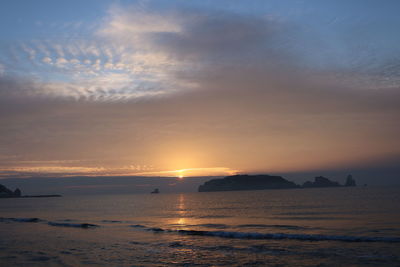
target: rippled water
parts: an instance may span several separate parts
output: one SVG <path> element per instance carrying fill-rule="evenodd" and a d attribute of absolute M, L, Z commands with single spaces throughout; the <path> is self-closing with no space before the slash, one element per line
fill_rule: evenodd
<path fill-rule="evenodd" d="M 357 187 L 359 188 L 303 189 L 179 194 L 112 195 L 32 199 L 0 199 L 0 266 L 155 266 L 173 265 L 224 266 L 263 265 L 276 266 L 313 266 L 317 265 L 330 266 L 400 266 L 400 188 Z"/>

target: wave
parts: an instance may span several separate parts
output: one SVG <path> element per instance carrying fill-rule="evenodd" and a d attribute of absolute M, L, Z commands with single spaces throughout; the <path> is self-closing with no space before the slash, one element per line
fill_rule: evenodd
<path fill-rule="evenodd" d="M 107 223 L 122 223 L 122 221 L 118 220 L 103 220 L 100 222 Z"/>
<path fill-rule="evenodd" d="M 289 212 L 277 213 L 273 215 L 291 216 L 306 216 L 323 215 L 333 215 L 348 214 L 352 214 L 355 212 L 346 212 L 326 211 L 323 211 L 319 212 Z"/>
<path fill-rule="evenodd" d="M 312 241 L 331 241 L 354 242 L 385 242 L 400 243 L 400 237 L 379 237 L 357 236 L 347 236 L 307 234 L 296 234 L 274 233 L 242 232 L 214 231 L 186 230 L 177 230 L 157 228 L 147 228 L 146 230 L 159 233 L 162 232 L 176 233 L 185 235 L 208 236 L 225 238 L 246 239 L 265 239 L 282 240 L 284 239 L 289 240 Z"/>
<path fill-rule="evenodd" d="M 303 230 L 307 229 L 307 230 L 311 229 L 310 227 L 306 227 L 290 225 L 275 225 L 257 224 L 244 224 L 236 226 L 239 228 L 278 228 L 282 229 L 299 230 Z"/>
<path fill-rule="evenodd" d="M 174 227 L 199 227 L 212 228 L 223 229 L 230 228 L 230 226 L 225 224 L 219 224 L 209 223 L 207 224 L 169 224 L 169 226 Z"/>
<path fill-rule="evenodd" d="M 99 225 L 87 223 L 66 223 L 66 221 L 74 221 L 72 220 L 67 219 L 65 220 L 61 220 L 65 222 L 54 222 L 48 221 L 33 217 L 34 218 L 1 218 L 0 216 L 0 222 L 31 222 L 35 223 L 40 222 L 47 222 L 48 225 L 53 226 L 69 227 L 86 228 L 99 227 Z"/>
<path fill-rule="evenodd" d="M 287 254 L 291 254 L 291 252 L 285 249 L 279 248 L 272 248 L 271 246 L 267 245 L 252 245 L 247 247 L 245 246 L 218 245 L 214 246 L 201 246 L 189 243 L 180 242 L 178 241 L 174 241 L 176 242 L 172 242 L 165 244 L 169 247 L 176 248 L 187 248 L 193 250 L 197 250 L 220 251 L 230 251 L 228 252 L 236 251 L 240 251 L 248 253 L 252 253 L 253 252 L 257 253 L 261 252 L 271 254 L 278 255 Z"/>
<path fill-rule="evenodd" d="M 85 228 L 90 228 L 99 227 L 99 225 L 87 223 L 62 223 L 52 222 L 48 222 L 48 225 L 55 226 L 64 227 L 68 227 Z"/>
<path fill-rule="evenodd" d="M 282 220 L 305 220 L 309 221 L 314 220 L 348 220 L 352 219 L 349 217 L 338 217 L 320 216 L 281 216 L 275 216 L 277 217 L 273 217 L 273 219 Z"/>
<path fill-rule="evenodd" d="M 309 234 L 274 233 L 245 232 L 227 231 L 212 231 L 188 229 L 167 229 L 156 227 L 150 227 L 139 224 L 129 225 L 130 227 L 153 232 L 156 233 L 173 233 L 185 235 L 207 236 L 224 238 L 245 239 L 261 239 L 284 240 L 315 241 L 331 241 L 354 242 L 379 242 L 400 243 L 400 237 L 386 236 L 388 237 L 361 236 L 339 235 Z M 46 223 L 50 226 L 61 227 L 65 227 L 84 228 L 84 229 L 101 227 L 100 225 L 88 223 L 72 223 L 71 220 L 64 220 L 60 222 L 43 220 L 35 217 L 27 218 L 8 218 L 0 217 L 0 222 L 8 223 L 13 222 L 40 223 Z M 255 224 L 244 224 L 235 226 L 238 228 L 274 228 L 298 230 L 307 229 L 311 228 L 289 225 L 277 225 Z M 222 224 L 200 224 L 198 225 L 186 225 L 189 226 L 199 226 L 211 228 L 218 228 L 223 229 L 229 226 Z M 101 222 L 113 222 L 117 223 L 122 221 L 110 221 L 104 220 Z M 380 232 L 376 230 L 371 232 Z M 393 230 L 390 227 L 389 230 Z"/>
<path fill-rule="evenodd" d="M 233 216 L 223 215 L 205 215 L 203 216 L 195 216 L 198 218 L 204 219 L 211 218 L 209 219 L 220 218 L 229 218 Z"/>
<path fill-rule="evenodd" d="M 146 228 L 146 226 L 138 224 L 134 225 L 130 225 L 130 227 L 137 228 Z"/>
<path fill-rule="evenodd" d="M 194 226 L 197 226 L 209 228 L 217 228 L 221 229 L 228 228 L 228 226 L 224 224 L 201 224 L 197 225 Z"/>
<path fill-rule="evenodd" d="M 38 218 L 0 218 L 0 221 L 3 222 L 38 222 L 43 221 Z"/>

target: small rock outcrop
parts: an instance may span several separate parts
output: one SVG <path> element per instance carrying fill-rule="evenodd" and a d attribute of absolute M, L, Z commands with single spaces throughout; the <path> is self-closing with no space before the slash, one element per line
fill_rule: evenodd
<path fill-rule="evenodd" d="M 38 198 L 57 197 L 61 197 L 61 195 L 55 195 L 57 194 L 49 195 L 22 195 L 21 190 L 18 188 L 13 191 L 9 189 L 3 185 L 0 184 L 0 198 Z"/>
<path fill-rule="evenodd" d="M 21 197 L 21 191 L 17 188 L 14 192 L 3 185 L 0 184 L 0 198 L 4 198 L 17 197 Z"/>
<path fill-rule="evenodd" d="M 19 197 L 21 197 L 21 191 L 18 187 L 14 192 L 14 196 Z"/>
<path fill-rule="evenodd" d="M 204 184 L 199 186 L 198 191 L 201 192 L 227 191 L 252 190 L 277 189 L 299 188 L 299 186 L 292 182 L 285 179 L 280 176 L 260 175 L 234 175 L 219 179 L 213 179 L 204 183 Z"/>
<path fill-rule="evenodd" d="M 304 183 L 302 187 L 305 188 L 310 188 L 327 187 L 337 187 L 342 186 L 337 182 L 332 181 L 327 178 L 322 176 L 318 176 L 317 178 L 316 176 L 314 182 L 308 181 Z"/>
<path fill-rule="evenodd" d="M 158 188 L 154 189 L 151 193 L 152 194 L 156 194 L 160 193 L 159 189 Z"/>
<path fill-rule="evenodd" d="M 353 175 L 348 175 L 345 183 L 345 186 L 350 186 L 348 187 L 352 186 L 356 186 L 356 183 L 352 176 Z"/>

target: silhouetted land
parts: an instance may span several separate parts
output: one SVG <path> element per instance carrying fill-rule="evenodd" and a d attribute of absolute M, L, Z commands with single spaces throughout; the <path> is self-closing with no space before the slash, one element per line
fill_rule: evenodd
<path fill-rule="evenodd" d="M 303 188 L 313 188 L 332 187 L 351 186 L 355 186 L 356 184 L 355 180 L 353 179 L 351 175 L 348 176 L 345 185 L 340 185 L 338 182 L 332 181 L 325 177 L 321 176 L 315 177 L 314 182 L 306 181 L 302 186 L 298 185 L 293 182 L 289 181 L 284 178 L 280 176 L 260 175 L 235 175 L 233 176 L 228 176 L 224 178 L 220 179 L 213 179 L 204 183 L 204 184 L 199 186 L 198 191 L 201 192 L 226 191 L 253 190 L 278 189 Z"/>
<path fill-rule="evenodd" d="M 51 194 L 53 195 L 25 195 L 23 196 L 20 189 L 17 188 L 15 191 L 13 191 L 4 186 L 0 184 L 0 198 L 35 198 L 54 197 L 61 197 L 61 195 Z"/>
<path fill-rule="evenodd" d="M 301 187 L 296 184 L 285 179 L 280 176 L 260 175 L 235 175 L 233 176 L 229 176 L 222 179 L 213 179 L 204 183 L 204 185 L 200 185 L 198 191 L 200 192 L 223 191 L 251 190 L 276 189 L 298 188 Z"/>
<path fill-rule="evenodd" d="M 160 193 L 159 189 L 158 188 L 154 189 L 151 193 L 153 194 L 157 194 Z"/>
<path fill-rule="evenodd" d="M 319 176 L 314 178 L 314 182 L 312 182 L 308 181 L 304 183 L 302 187 L 307 188 L 312 188 L 319 187 L 317 188 L 324 187 L 337 187 L 341 186 L 338 182 L 332 181 L 327 178 L 322 176 Z"/>

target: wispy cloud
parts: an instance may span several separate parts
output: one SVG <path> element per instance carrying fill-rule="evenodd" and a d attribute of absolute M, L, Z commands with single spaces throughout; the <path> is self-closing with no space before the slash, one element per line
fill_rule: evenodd
<path fill-rule="evenodd" d="M 95 23 L 89 34 L 77 37 L 70 31 L 63 35 L 5 45 L 0 54 L 0 153 L 6 155 L 23 155 L 25 159 L 75 158 L 83 161 L 94 156 L 102 158 L 130 159 L 107 165 L 104 160 L 96 164 L 81 163 L 77 164 L 51 164 L 43 162 L 34 166 L 54 167 L 53 172 L 111 174 L 176 175 L 178 169 L 187 168 L 184 172 L 232 173 L 236 170 L 257 171 L 301 170 L 324 167 L 345 166 L 399 153 L 399 61 L 395 53 L 368 53 L 365 57 L 354 48 L 364 39 L 344 35 L 330 43 L 334 38 L 325 39 L 309 24 L 298 25 L 295 21 L 264 12 L 248 13 L 233 12 L 229 9 L 191 8 L 180 6 L 164 9 L 151 8 L 146 4 L 111 7 L 107 16 Z M 33 172 L 32 166 L 22 162 L 5 171 Z M 142 169 L 144 165 L 153 165 L 153 169 Z M 318 30 L 326 25 L 317 25 Z M 72 24 L 64 27 L 74 28 Z"/>
<path fill-rule="evenodd" d="M 169 95 L 179 92 L 186 92 L 204 86 L 203 81 L 222 79 L 229 73 L 242 73 L 263 76 L 272 86 L 283 81 L 289 73 L 302 80 L 306 76 L 332 77 L 337 87 L 339 79 L 342 87 L 378 87 L 393 88 L 398 87 L 399 81 L 395 75 L 398 71 L 398 65 L 392 62 L 383 69 L 381 64 L 379 69 L 385 71 L 378 73 L 370 68 L 365 71 L 357 72 L 349 66 L 341 69 L 334 64 L 323 71 L 309 63 L 309 49 L 300 50 L 308 44 L 307 36 L 292 24 L 273 16 L 252 16 L 216 10 L 179 8 L 163 10 L 154 10 L 144 5 L 119 6 L 114 4 L 110 9 L 106 18 L 85 38 L 55 38 L 41 41 L 35 40 L 23 42 L 18 46 L 11 47 L 1 62 L 3 74 L 33 79 L 38 86 L 29 93 L 33 95 L 47 95 L 99 101 L 108 101 L 136 99 L 151 96 Z M 79 27 L 80 23 L 66 23 L 66 27 Z M 332 85 L 320 84 L 325 88 Z"/>

